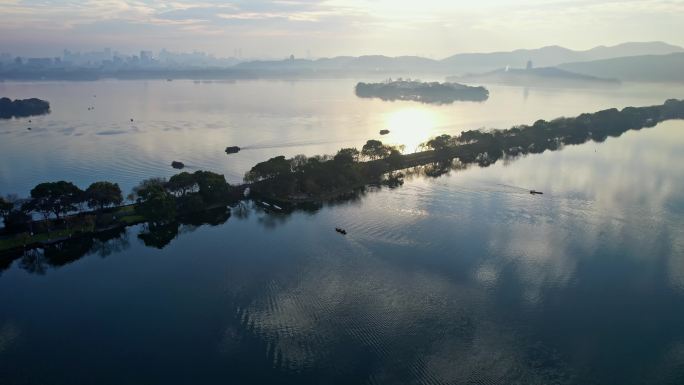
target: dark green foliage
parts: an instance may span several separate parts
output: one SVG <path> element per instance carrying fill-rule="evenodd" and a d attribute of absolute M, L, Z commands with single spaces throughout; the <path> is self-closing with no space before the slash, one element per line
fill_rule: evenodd
<path fill-rule="evenodd" d="M 361 82 L 356 85 L 355 91 L 357 96 L 367 98 L 374 97 L 389 101 L 398 100 L 410 100 L 434 104 L 445 104 L 452 103 L 458 100 L 477 101 L 483 101 L 488 99 L 489 94 L 488 90 L 483 87 L 473 87 L 455 83 L 421 82 L 401 79 L 396 81 L 389 81 L 381 83 L 365 83 Z"/>
<path fill-rule="evenodd" d="M 431 149 L 439 152 L 443 152 L 454 145 L 454 138 L 446 134 L 444 134 L 431 139 L 426 143 L 427 147 Z"/>
<path fill-rule="evenodd" d="M 444 135 L 431 139 L 425 145 L 450 157 L 457 157 L 464 163 L 476 163 L 482 166 L 486 166 L 495 162 L 503 156 L 516 156 L 532 153 L 541 153 L 547 150 L 557 150 L 565 145 L 580 144 L 590 140 L 601 142 L 610 137 L 618 136 L 628 130 L 652 126 L 666 119 L 684 119 L 684 101 L 668 100 L 664 105 L 647 107 L 627 107 L 622 110 L 610 109 L 582 114 L 575 118 L 559 118 L 552 121 L 539 120 L 530 126 L 524 125 L 505 130 L 482 131 L 478 130 L 465 131 L 455 138 Z"/>
<path fill-rule="evenodd" d="M 89 208 L 98 208 L 101 210 L 108 206 L 115 205 L 119 205 L 123 202 L 123 198 L 121 190 L 118 184 L 105 181 L 92 183 L 86 190 L 85 193 Z"/>
<path fill-rule="evenodd" d="M 136 211 L 142 215 L 152 223 L 165 223 L 170 221 L 176 216 L 176 203 L 174 197 L 165 190 L 161 185 L 155 184 L 150 184 L 137 190 L 137 202 Z"/>
<path fill-rule="evenodd" d="M 385 158 L 390 155 L 392 147 L 385 145 L 380 141 L 376 140 L 368 140 L 362 148 L 361 153 L 363 156 L 368 158 L 372 160 Z"/>
<path fill-rule="evenodd" d="M 4 217 L 4 224 L 6 232 L 15 233 L 25 231 L 29 229 L 29 224 L 31 220 L 31 216 L 25 211 L 21 209 L 9 211 Z"/>
<path fill-rule="evenodd" d="M 13 101 L 8 98 L 4 97 L 0 99 L 0 118 L 25 117 L 36 115 L 45 114 L 49 112 L 50 108 L 49 102 L 35 98 L 20 100 L 18 99 Z"/>
<path fill-rule="evenodd" d="M 192 192 L 196 189 L 197 183 L 195 175 L 191 174 L 187 172 L 182 172 L 171 177 L 167 183 L 166 186 L 167 189 L 177 196 L 185 196 L 187 193 Z"/>
<path fill-rule="evenodd" d="M 0 197 L 0 216 L 4 218 L 11 212 L 15 205 L 4 198 Z"/>
<path fill-rule="evenodd" d="M 288 174 L 291 172 L 291 163 L 283 156 L 277 156 L 266 161 L 259 163 L 246 173 L 245 180 L 249 182 L 256 182 L 261 180 L 278 178 Z"/>
<path fill-rule="evenodd" d="M 338 163 L 342 164 L 346 164 L 348 165 L 353 163 L 358 162 L 360 153 L 356 148 L 344 148 L 339 150 L 337 154 L 334 156 L 333 160 Z"/>
<path fill-rule="evenodd" d="M 231 187 L 226 181 L 223 175 L 207 171 L 196 171 L 193 176 L 198 186 L 200 196 L 207 202 L 218 202 L 227 200 L 231 191 Z"/>
<path fill-rule="evenodd" d="M 391 169 L 400 169 L 404 167 L 404 159 L 400 151 L 394 148 L 392 148 L 389 155 L 386 159 L 387 162 Z"/>
<path fill-rule="evenodd" d="M 42 183 L 33 188 L 30 193 L 31 199 L 27 207 L 34 211 L 40 212 L 47 219 L 50 214 L 54 214 L 57 219 L 60 219 L 62 215 L 77 209 L 77 204 L 84 201 L 84 192 L 72 183 L 64 181 L 50 182 Z"/>

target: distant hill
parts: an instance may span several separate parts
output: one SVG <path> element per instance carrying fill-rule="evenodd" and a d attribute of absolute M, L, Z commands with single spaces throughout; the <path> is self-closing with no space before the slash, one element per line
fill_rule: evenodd
<path fill-rule="evenodd" d="M 302 59 L 291 59 L 268 61 L 256 61 L 240 63 L 234 68 L 242 70 L 254 70 L 285 71 L 290 72 L 303 71 L 307 72 L 311 71 L 318 72 L 334 71 L 341 72 L 377 72 L 398 71 L 407 71 L 411 72 L 415 71 L 428 72 L 439 71 L 442 66 L 440 62 L 431 59 L 414 56 L 409 56 L 391 57 L 379 55 L 368 55 L 358 57 L 344 56 L 329 58 L 323 58 L 314 60 Z"/>
<path fill-rule="evenodd" d="M 463 76 L 455 76 L 447 77 L 447 81 L 459 81 L 495 84 L 506 84 L 524 86 L 555 87 L 565 87 L 569 88 L 578 87 L 611 86 L 618 85 L 620 81 L 613 79 L 603 78 L 576 73 L 553 67 L 546 67 L 542 68 L 518 69 L 501 69 L 479 74 L 470 74 Z"/>
<path fill-rule="evenodd" d="M 609 76 L 625 81 L 679 82 L 684 82 L 684 53 L 674 53 L 666 55 L 651 55 L 624 57 L 585 62 L 579 62 L 563 64 L 559 66 L 562 69 L 590 76 L 605 77 Z"/>
<path fill-rule="evenodd" d="M 536 67 L 546 67 L 557 66 L 563 63 L 591 61 L 628 56 L 649 55 L 660 55 L 678 52 L 684 52 L 684 48 L 661 42 L 632 42 L 609 47 L 601 46 L 583 51 L 576 51 L 558 46 L 550 46 L 537 49 L 522 49 L 509 52 L 477 53 L 456 54 L 441 61 L 455 72 L 480 72 L 489 71 L 508 66 L 521 68 L 525 67 L 528 60 L 532 61 Z"/>
<path fill-rule="evenodd" d="M 576 51 L 558 46 L 552 46 L 535 49 L 524 49 L 507 52 L 457 54 L 441 60 L 436 60 L 415 56 L 390 57 L 379 55 L 360 56 L 360 57 L 345 56 L 313 60 L 303 59 L 294 59 L 266 61 L 256 61 L 240 63 L 234 68 L 245 71 L 263 71 L 271 73 L 301 74 L 348 73 L 401 73 L 405 74 L 438 73 L 459 74 L 491 71 L 506 67 L 524 67 L 529 59 L 538 67 L 547 67 L 556 66 L 562 63 L 589 61 L 627 56 L 668 54 L 676 52 L 684 52 L 684 48 L 660 42 L 644 42 L 642 43 L 626 43 L 610 47 L 601 46 L 584 51 Z"/>

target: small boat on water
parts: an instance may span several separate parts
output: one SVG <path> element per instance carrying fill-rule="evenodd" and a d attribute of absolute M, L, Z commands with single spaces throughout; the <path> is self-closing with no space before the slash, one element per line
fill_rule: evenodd
<path fill-rule="evenodd" d="M 226 147 L 225 151 L 227 154 L 231 154 L 236 153 L 240 151 L 240 147 L 236 146 L 229 146 L 227 147 Z"/>
<path fill-rule="evenodd" d="M 384 130 L 380 130 L 379 134 L 381 135 L 385 135 L 390 133 L 391 132 L 387 129 L 382 129 Z"/>
<path fill-rule="evenodd" d="M 540 192 L 535 190 L 530 190 L 530 194 L 533 195 L 542 195 L 543 193 L 544 192 Z"/>
<path fill-rule="evenodd" d="M 171 164 L 171 166 L 175 169 L 183 169 L 185 166 L 183 162 L 177 161 L 173 161 Z"/>
<path fill-rule="evenodd" d="M 275 204 L 272 204 L 273 208 L 277 209 L 278 210 L 282 210 L 280 211 L 284 210 L 279 206 Z"/>
<path fill-rule="evenodd" d="M 340 228 L 337 228 L 336 226 L 335 231 L 343 235 L 346 235 L 347 233 L 348 232 L 344 229 Z"/>

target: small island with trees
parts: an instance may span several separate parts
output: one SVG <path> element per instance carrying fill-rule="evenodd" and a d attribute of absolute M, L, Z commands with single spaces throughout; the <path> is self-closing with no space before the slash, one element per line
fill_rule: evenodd
<path fill-rule="evenodd" d="M 71 182 L 63 181 L 40 183 L 31 190 L 29 199 L 0 198 L 0 213 L 5 227 L 0 229 L 0 254 L 50 245 L 74 238 L 85 237 L 139 223 L 146 223 L 146 232 L 140 236 L 154 244 L 166 239 L 167 226 L 191 215 L 219 209 L 218 218 L 226 218 L 228 207 L 246 199 L 267 200 L 279 210 L 290 210 L 298 206 L 332 200 L 371 185 L 397 186 L 402 183 L 403 171 L 420 170 L 427 176 L 438 176 L 454 167 L 464 167 L 470 164 L 486 167 L 502 159 L 511 159 L 528 154 L 559 150 L 568 145 L 576 145 L 589 141 L 601 142 L 629 131 L 653 126 L 665 120 L 684 119 L 684 100 L 671 99 L 661 105 L 604 110 L 571 118 L 560 118 L 549 121 L 539 120 L 530 125 L 522 125 L 503 130 L 474 130 L 461 132 L 458 136 L 440 135 L 423 144 L 424 150 L 404 155 L 402 146 L 387 145 L 377 140 L 368 140 L 361 149 L 343 148 L 334 155 L 298 156 L 291 158 L 277 156 L 253 166 L 244 176 L 245 184 L 234 186 L 227 183 L 224 176 L 209 171 L 181 172 L 168 179 L 158 178 L 144 180 L 126 197 L 130 204 L 125 204 L 119 185 L 106 181 L 95 182 L 83 190 Z"/>
<path fill-rule="evenodd" d="M 459 101 L 472 101 L 481 102 L 487 100 L 489 96 L 489 92 L 486 88 L 479 86 L 469 86 L 457 83 L 422 82 L 415 80 L 405 80 L 400 78 L 396 80 L 388 79 L 387 81 L 378 83 L 366 83 L 360 82 L 356 85 L 355 92 L 358 97 L 365 98 L 378 98 L 385 101 L 392 101 L 401 100 L 416 101 L 429 104 L 449 104 Z"/>
<path fill-rule="evenodd" d="M 0 118 L 3 119 L 19 118 L 46 114 L 50 112 L 50 105 L 47 101 L 35 98 L 26 99 L 20 100 L 21 99 L 12 100 L 6 97 L 0 98 Z"/>

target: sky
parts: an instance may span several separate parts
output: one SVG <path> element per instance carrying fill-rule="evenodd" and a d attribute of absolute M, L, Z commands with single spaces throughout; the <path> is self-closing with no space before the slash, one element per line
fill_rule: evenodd
<path fill-rule="evenodd" d="M 594 0 L 415 0 L 411 1 L 391 0 L 237 0 L 233 1 L 89 0 L 82 1 L 56 0 L 0 0 L 0 51 L 27 56 L 56 56 L 65 48 L 73 50 L 100 50 L 106 46 L 127 54 L 141 50 L 202 51 L 224 57 L 231 56 L 239 49 L 243 57 L 278 58 L 293 54 L 298 57 L 325 57 L 342 55 L 382 54 L 391 56 L 412 55 L 441 58 L 460 52 L 486 52 L 559 45 L 574 49 L 586 49 L 599 45 L 613 45 L 628 41 L 661 41 L 684 46 L 684 0 L 630 0 L 624 1 Z"/>

